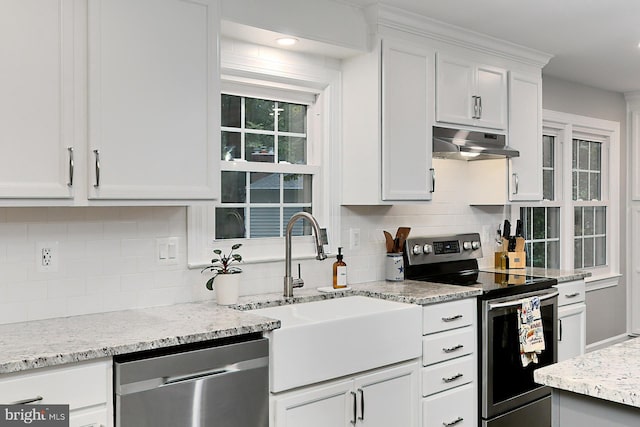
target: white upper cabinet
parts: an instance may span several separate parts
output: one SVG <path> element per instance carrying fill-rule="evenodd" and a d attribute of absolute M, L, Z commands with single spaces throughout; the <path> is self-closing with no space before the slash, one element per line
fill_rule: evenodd
<path fill-rule="evenodd" d="M 71 181 L 70 152 L 68 148 L 74 146 L 74 106 L 73 69 L 74 65 L 73 10 L 73 1 L 3 0 L 0 4 L 0 137 L 0 198 L 48 198 L 63 199 L 72 197 L 71 187 L 67 185 Z"/>
<path fill-rule="evenodd" d="M 342 163 L 343 188 L 342 205 L 372 205 L 399 202 L 424 201 L 431 199 L 433 182 L 431 168 L 434 76 L 434 51 L 405 42 L 386 38 L 371 52 L 345 61 L 343 69 L 343 103 L 344 109 Z"/>
<path fill-rule="evenodd" d="M 436 120 L 439 122 L 496 129 L 502 130 L 507 129 L 507 71 L 502 68 L 478 64 L 470 61 L 438 52 L 437 56 L 436 75 Z"/>
<path fill-rule="evenodd" d="M 89 0 L 88 45 L 89 119 L 90 199 L 213 199 L 215 195 L 215 173 L 219 160 L 218 142 L 220 121 L 217 46 L 217 4 L 211 0 Z"/>
<path fill-rule="evenodd" d="M 542 83 L 540 74 L 531 75 L 514 72 L 509 72 L 509 145 L 519 151 L 521 156 L 509 159 L 509 201 L 533 201 L 542 200 L 543 194 L 542 160 Z"/>
<path fill-rule="evenodd" d="M 218 42 L 219 16 L 217 0 L 98 0 L 78 1 L 7 0 L 0 3 L 0 150 L 0 204 L 8 206 L 35 205 L 84 205 L 104 200 L 109 204 L 134 204 L 138 203 L 175 204 L 191 200 L 212 200 L 217 197 L 219 158 L 219 77 Z"/>

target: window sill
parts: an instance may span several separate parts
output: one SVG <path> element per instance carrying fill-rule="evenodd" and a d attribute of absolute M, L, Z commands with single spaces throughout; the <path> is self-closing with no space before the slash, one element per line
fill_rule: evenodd
<path fill-rule="evenodd" d="M 618 273 L 611 273 L 609 274 L 603 274 L 589 277 L 585 278 L 586 288 L 586 292 L 590 292 L 603 289 L 619 286 L 618 285 L 622 276 L 622 275 Z"/>

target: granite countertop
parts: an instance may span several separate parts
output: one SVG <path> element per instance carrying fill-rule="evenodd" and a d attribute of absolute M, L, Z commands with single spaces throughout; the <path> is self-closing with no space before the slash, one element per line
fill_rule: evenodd
<path fill-rule="evenodd" d="M 482 268 L 481 266 L 480 270 L 490 272 L 507 272 L 515 274 L 523 274 L 523 270 L 526 275 L 554 278 L 560 283 L 583 279 L 592 275 L 591 272 L 578 270 L 564 270 L 547 268 L 531 267 L 527 267 L 523 269 L 506 269 L 508 270 L 493 268 Z"/>
<path fill-rule="evenodd" d="M 640 408 L 640 376 L 637 371 L 640 363 L 640 339 L 636 338 L 546 367 L 534 371 L 534 381 L 555 388 Z"/>
<path fill-rule="evenodd" d="M 67 317 L 0 325 L 0 374 L 48 366 L 52 366 L 140 351 L 276 329 L 280 327 L 280 321 L 219 306 L 213 301 L 207 302 L 180 304 L 169 306 Z"/>

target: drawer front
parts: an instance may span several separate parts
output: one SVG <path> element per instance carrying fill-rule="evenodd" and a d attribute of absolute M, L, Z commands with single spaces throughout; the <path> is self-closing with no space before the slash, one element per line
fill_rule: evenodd
<path fill-rule="evenodd" d="M 471 383 L 464 386 L 443 392 L 423 399 L 423 427 L 441 427 L 445 426 L 468 427 L 477 427 L 477 403 L 475 383 Z"/>
<path fill-rule="evenodd" d="M 475 352 L 476 344 L 474 327 L 468 327 L 444 332 L 423 337 L 423 366 L 427 366 L 436 363 L 470 354 Z"/>
<path fill-rule="evenodd" d="M 476 376 L 476 359 L 471 355 L 466 356 L 426 367 L 422 369 L 422 384 L 423 396 L 427 396 L 469 383 L 475 380 Z"/>
<path fill-rule="evenodd" d="M 71 410 L 97 404 L 105 404 L 110 398 L 107 388 L 111 381 L 110 375 L 111 371 L 111 360 L 78 364 L 62 367 L 37 369 L 23 373 L 0 375 L 0 403 L 4 404 L 42 397 L 42 399 L 32 403 L 41 404 L 69 404 Z"/>
<path fill-rule="evenodd" d="M 425 306 L 423 309 L 423 335 L 452 329 L 470 325 L 475 322 L 476 314 L 476 298 L 470 298 L 468 299 L 460 300 Z"/>
<path fill-rule="evenodd" d="M 585 282 L 581 280 L 569 282 L 561 283 L 554 286 L 559 290 L 558 301 L 558 305 L 559 307 L 570 304 L 577 303 L 581 303 L 585 301 Z"/>

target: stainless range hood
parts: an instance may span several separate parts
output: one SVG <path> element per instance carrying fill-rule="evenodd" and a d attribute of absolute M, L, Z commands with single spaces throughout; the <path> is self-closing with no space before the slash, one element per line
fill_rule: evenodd
<path fill-rule="evenodd" d="M 439 127 L 433 126 L 433 158 L 439 158 L 472 161 L 470 160 L 476 160 L 519 157 L 519 152 L 506 144 L 506 139 L 505 135 L 491 133 L 478 131 L 472 131 Z"/>

